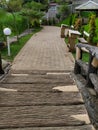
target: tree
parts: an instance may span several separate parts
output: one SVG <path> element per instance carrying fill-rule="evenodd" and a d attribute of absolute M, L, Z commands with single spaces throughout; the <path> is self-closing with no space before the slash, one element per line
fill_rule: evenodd
<path fill-rule="evenodd" d="M 16 19 L 15 15 L 16 17 L 16 12 L 20 11 L 22 7 L 23 1 L 24 0 L 1 0 L 0 3 L 0 4 L 3 8 L 4 9 L 12 14 L 14 20 L 14 24 L 16 35 L 17 33 L 17 39 L 18 37 L 18 32 L 19 34 L 16 23 Z"/>
<path fill-rule="evenodd" d="M 28 21 L 28 28 L 30 27 L 30 23 L 32 26 L 35 21 L 39 21 L 43 15 L 43 12 L 40 10 L 45 6 L 43 5 L 40 3 L 39 3 L 32 1 L 33 2 L 29 2 L 24 5 L 22 10 L 21 11 L 21 15 L 24 15 L 22 16 L 27 17 Z"/>
<path fill-rule="evenodd" d="M 37 2 L 38 2 L 42 4 L 48 4 L 48 0 L 23 0 L 25 5 L 26 3 L 30 2 L 34 2 L 32 1 Z"/>
<path fill-rule="evenodd" d="M 62 21 L 64 19 L 69 15 L 70 11 L 67 4 L 62 4 L 64 5 L 60 5 L 59 9 L 59 13 L 61 16 Z M 67 13 L 66 14 L 66 12 L 67 12 Z"/>
<path fill-rule="evenodd" d="M 6 15 L 6 11 L 4 11 L 1 7 L 0 12 L 0 40 L 4 40 L 4 37 L 2 29 L 3 31 L 3 19 L 4 19 Z"/>

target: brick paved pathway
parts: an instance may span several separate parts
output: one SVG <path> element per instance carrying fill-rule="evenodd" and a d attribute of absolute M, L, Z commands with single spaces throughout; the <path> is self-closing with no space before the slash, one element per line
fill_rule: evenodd
<path fill-rule="evenodd" d="M 20 72 L 18 73 L 25 71 L 30 72 L 38 70 L 43 71 L 65 71 L 72 70 L 73 68 L 73 62 L 71 58 L 70 54 L 68 54 L 66 46 L 64 40 L 60 38 L 60 28 L 58 27 L 44 27 L 44 29 L 40 32 L 36 34 L 31 38 L 20 52 L 15 59 L 13 64 L 12 69 L 15 72 Z"/>
<path fill-rule="evenodd" d="M 70 53 L 68 53 L 67 48 L 64 41 L 60 37 L 60 28 L 56 27 L 45 27 L 42 31 L 36 34 L 31 38 L 20 52 L 15 59 L 11 68 L 11 72 L 1 81 L 0 86 L 0 129 L 7 130 L 95 130 L 91 123 L 88 116 L 81 94 L 78 89 L 71 74 L 74 65 L 72 57 Z"/>

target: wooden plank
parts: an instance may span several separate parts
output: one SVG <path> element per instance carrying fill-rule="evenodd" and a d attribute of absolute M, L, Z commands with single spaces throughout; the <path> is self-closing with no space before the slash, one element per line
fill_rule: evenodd
<path fill-rule="evenodd" d="M 46 105 L 44 104 L 49 105 L 61 105 L 76 104 L 82 104 L 83 102 L 83 100 L 80 93 L 78 92 L 60 92 L 56 90 L 53 90 L 53 92 L 36 92 L 38 93 L 34 92 L 1 92 L 0 95 L 0 106 L 17 106 L 30 105 L 28 106 L 33 105 Z"/>
<path fill-rule="evenodd" d="M 37 84 L 0 84 L 0 86 L 1 88 L 14 89 L 18 91 L 25 92 L 33 92 L 31 91 L 36 92 L 42 92 L 40 91 L 46 92 L 53 91 L 53 88 L 60 86 L 71 86 L 70 85 L 70 83 L 69 83 L 65 85 L 65 83 L 61 83 L 49 84 L 42 84 L 44 83 L 40 84 L 39 83 Z M 73 83 L 72 85 L 74 85 Z"/>
<path fill-rule="evenodd" d="M 56 127 L 65 126 L 82 125 L 89 124 L 90 122 L 85 108 L 84 105 L 74 105 L 72 106 L 39 106 L 35 106 L 11 107 L 1 107 L 0 110 L 0 128 L 22 127 L 26 126 L 27 127 L 43 127 L 47 126 Z M 77 118 L 77 114 L 78 116 L 80 118 Z"/>
<path fill-rule="evenodd" d="M 82 37 L 79 37 L 78 40 L 80 42 L 85 44 L 89 43 Z"/>
<path fill-rule="evenodd" d="M 18 83 L 30 83 L 28 84 L 35 83 L 68 83 L 73 84 L 74 82 L 74 81 L 71 76 L 72 75 L 28 75 L 24 76 L 9 76 L 4 79 L 5 80 L 1 82 L 4 83 L 15 83 L 13 84 Z"/>
<path fill-rule="evenodd" d="M 89 49 L 88 51 L 85 47 L 81 47 L 81 50 L 85 52 L 89 53 Z"/>
<path fill-rule="evenodd" d="M 83 31 L 84 35 L 86 35 L 88 37 L 91 35 L 85 31 Z"/>
<path fill-rule="evenodd" d="M 95 128 L 91 125 L 82 125 L 84 126 L 79 126 L 65 127 L 39 127 L 35 128 L 37 127 L 33 127 L 29 128 L 31 127 L 23 128 L 14 128 L 10 129 L 12 128 L 8 129 L 3 129 L 6 130 L 95 130 Z"/>

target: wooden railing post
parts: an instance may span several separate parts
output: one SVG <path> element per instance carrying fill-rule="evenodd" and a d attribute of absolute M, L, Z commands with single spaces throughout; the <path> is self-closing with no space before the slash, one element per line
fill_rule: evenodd
<path fill-rule="evenodd" d="M 75 30 L 69 30 L 68 44 L 69 50 L 69 51 L 74 52 L 75 52 L 75 47 L 77 38 L 81 35 L 81 33 Z"/>
<path fill-rule="evenodd" d="M 89 87 L 93 87 L 92 81 L 90 80 L 92 80 L 90 76 L 92 74 L 93 74 L 97 75 L 98 67 L 98 47 L 93 46 L 85 44 L 80 43 L 76 45 L 76 60 L 74 69 L 74 73 L 77 74 L 81 74 L 86 80 L 86 85 L 84 86 Z M 82 52 L 87 52 L 89 55 L 88 64 L 83 61 L 82 60 Z"/>
<path fill-rule="evenodd" d="M 2 68 L 2 64 L 1 53 L 0 54 L 0 74 L 4 74 L 4 70 Z"/>
<path fill-rule="evenodd" d="M 0 74 L 4 74 L 4 71 L 2 67 L 2 61 L 1 56 L 1 52 L 0 53 Z M 4 42 L 0 42 L 0 52 L 1 50 L 1 49 L 5 47 L 6 45 L 6 43 Z"/>
<path fill-rule="evenodd" d="M 61 26 L 61 38 L 65 38 L 66 37 L 67 34 L 68 36 L 67 32 L 68 34 L 68 29 L 71 27 L 67 26 L 69 25 L 63 24 Z M 66 36 L 65 34 L 65 29 L 66 31 Z"/>
<path fill-rule="evenodd" d="M 82 58 L 82 50 L 78 47 L 76 47 L 76 58 L 75 62 L 74 73 L 76 74 L 80 74 L 81 72 L 81 68 L 77 62 L 77 60 L 83 59 Z"/>

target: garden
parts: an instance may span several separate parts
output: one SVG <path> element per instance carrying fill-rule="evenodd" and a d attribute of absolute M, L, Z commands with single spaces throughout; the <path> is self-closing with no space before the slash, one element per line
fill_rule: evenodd
<path fill-rule="evenodd" d="M 1 50 L 2 58 L 7 60 L 9 61 L 13 61 L 14 58 L 20 50 L 32 35 L 37 32 L 41 30 L 42 28 L 40 26 L 40 19 L 43 17 L 45 8 L 46 8 L 46 3 L 44 6 L 44 1 L 39 3 L 40 2 L 30 0 L 26 1 L 27 0 L 1 0 L 0 3 L 0 41 L 1 43 L 4 42 L 6 43 L 6 47 L 5 45 Z M 13 42 L 10 44 L 11 52 L 11 56 L 8 56 L 7 51 L 7 38 L 4 34 L 4 30 L 5 28 L 9 28 L 11 31 L 12 32 L 10 36 L 9 37 L 11 38 L 15 36 L 17 37 L 17 41 Z M 22 37 L 19 36 L 27 30 L 29 33 L 29 30 L 33 30 L 31 32 L 26 35 Z"/>
<path fill-rule="evenodd" d="M 11 54 L 10 58 L 7 54 L 7 46 L 1 49 L 2 57 L 3 58 L 12 61 L 17 54 L 29 38 L 35 33 L 41 29 L 40 24 L 41 19 L 43 24 L 46 24 L 47 26 L 47 20 L 43 19 L 43 21 L 42 19 L 43 17 L 47 11 L 49 5 L 48 0 L 40 0 L 1 0 L 0 5 L 0 41 L 7 42 L 6 37 L 3 32 L 4 28 L 8 27 L 10 28 L 12 32 L 10 37 L 17 36 L 17 42 L 12 43 L 11 46 Z M 62 1 L 58 0 L 53 1 L 56 2 L 60 5 L 58 9 L 58 13 L 56 15 L 56 21 L 53 17 L 53 19 L 49 19 L 48 24 L 48 25 L 52 25 L 61 26 L 61 24 L 65 24 L 69 26 L 73 25 L 75 30 L 78 30 L 81 34 L 82 38 L 83 36 L 83 31 L 85 31 L 90 34 L 90 36 L 85 38 L 88 42 L 88 43 L 92 45 L 97 46 L 98 42 L 98 19 L 96 13 L 97 12 L 80 12 L 80 15 L 78 12 L 74 13 L 72 13 L 71 9 L 68 8 L 68 5 L 72 4 L 70 3 L 66 3 Z M 32 29 L 32 30 L 31 34 L 29 34 L 20 38 L 19 35 L 23 33 L 26 30 L 30 30 L 28 29 Z M 68 39 L 66 37 L 65 39 L 66 43 L 68 43 Z M 84 56 L 85 58 L 88 56 Z M 77 41 L 76 41 L 77 43 L 79 42 Z M 66 13 L 67 11 L 67 15 Z"/>
<path fill-rule="evenodd" d="M 98 46 L 98 18 L 96 12 L 89 11 L 89 12 L 87 11 L 83 11 L 85 12 L 80 12 L 80 15 L 79 12 L 75 12 L 77 13 L 71 15 L 62 21 L 60 24 L 64 24 L 69 26 L 70 27 L 73 25 L 74 28 L 72 29 L 79 31 L 81 34 L 80 38 L 81 37 L 82 37 L 86 40 L 88 44 L 95 46 Z M 84 59 L 84 61 L 88 61 L 88 55 L 86 52 L 83 57 Z M 66 44 L 68 44 L 68 37 L 66 37 L 65 40 Z M 82 33 L 86 32 L 88 36 L 87 36 Z M 79 42 L 77 38 L 76 40 L 76 44 Z M 74 58 L 75 56 L 75 52 L 73 52 Z"/>

